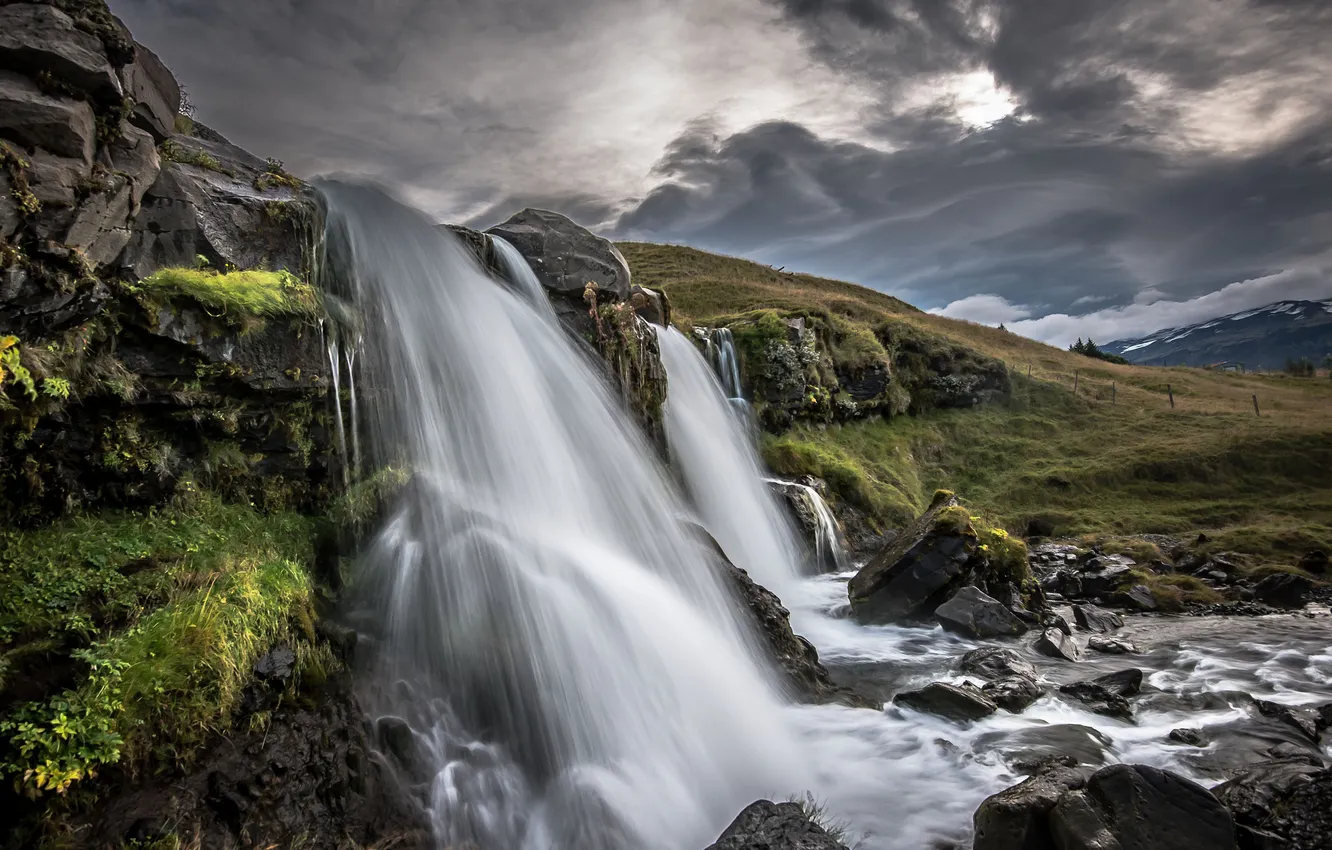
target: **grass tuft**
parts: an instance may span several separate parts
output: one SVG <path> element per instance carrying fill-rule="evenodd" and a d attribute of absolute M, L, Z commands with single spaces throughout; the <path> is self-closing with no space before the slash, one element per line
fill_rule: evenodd
<path fill-rule="evenodd" d="M 309 320 L 317 318 L 321 313 L 318 296 L 314 288 L 287 271 L 254 270 L 219 272 L 205 268 L 169 268 L 160 270 L 139 282 L 138 289 L 151 298 L 187 297 L 233 323 L 243 323 L 248 320 L 285 316 Z"/>

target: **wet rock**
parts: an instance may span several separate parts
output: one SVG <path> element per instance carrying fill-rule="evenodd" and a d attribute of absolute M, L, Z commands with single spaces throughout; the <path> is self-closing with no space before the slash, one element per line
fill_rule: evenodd
<path fill-rule="evenodd" d="M 1081 629 L 1106 635 L 1123 627 L 1123 620 L 1119 615 L 1090 604 L 1073 605 L 1074 620 Z"/>
<path fill-rule="evenodd" d="M 748 573 L 730 563 L 718 543 L 700 526 L 690 524 L 690 529 L 727 577 L 736 596 L 751 615 L 753 625 L 783 672 L 791 690 L 805 701 L 822 703 L 835 702 L 856 707 L 880 708 L 879 704 L 832 682 L 827 670 L 819 661 L 817 650 L 809 641 L 793 632 L 788 611 L 775 594 L 753 581 Z"/>
<path fill-rule="evenodd" d="M 1118 561 L 1101 558 L 1096 558 L 1089 563 L 1080 577 L 1083 595 L 1089 598 L 1093 598 L 1110 594 L 1118 588 L 1130 575 L 1131 567 Z"/>
<path fill-rule="evenodd" d="M 1066 850 L 1111 850 L 1115 848 L 1150 848 L 1154 850 L 1236 850 L 1235 826 L 1231 815 L 1211 793 L 1201 786 L 1175 774 L 1142 765 L 1113 765 L 1099 771 L 1087 780 L 1084 789 L 1065 792 L 1051 811 L 1049 821 L 1055 845 Z"/>
<path fill-rule="evenodd" d="M 180 105 L 180 87 L 173 74 L 161 61 L 154 52 L 140 44 L 135 44 L 135 60 L 121 70 L 121 78 L 126 95 L 134 100 L 135 105 L 130 120 L 135 126 L 150 133 L 159 144 L 175 133 L 175 121 Z"/>
<path fill-rule="evenodd" d="M 1286 842 L 1284 850 L 1327 850 L 1329 836 L 1332 836 L 1332 771 L 1325 770 L 1310 777 L 1308 781 L 1297 785 L 1283 797 L 1279 811 L 1263 823 L 1263 829 L 1279 836 Z"/>
<path fill-rule="evenodd" d="M 1079 764 L 1103 764 L 1107 762 L 1113 742 L 1109 736 L 1095 728 L 1078 724 L 1037 724 L 1016 729 L 988 732 L 977 735 L 972 748 L 977 752 L 995 751 L 1009 764 L 1032 763 L 1053 757 L 1072 758 Z"/>
<path fill-rule="evenodd" d="M 669 327 L 671 322 L 671 308 L 668 296 L 664 292 L 635 285 L 631 287 L 630 300 L 639 316 L 650 323 L 662 327 Z"/>
<path fill-rule="evenodd" d="M 1133 713 L 1126 697 L 1135 695 L 1139 692 L 1143 677 L 1142 670 L 1130 669 L 1109 674 L 1093 679 L 1063 685 L 1059 689 L 1061 693 L 1071 696 L 1087 705 L 1095 713 L 1131 720 Z"/>
<path fill-rule="evenodd" d="M 1035 679 L 1037 675 L 1035 667 L 1013 650 L 999 647 L 985 647 L 967 652 L 962 658 L 959 665 L 962 672 L 988 679 L 996 679 L 1013 676 Z"/>
<path fill-rule="evenodd" d="M 945 629 L 977 638 L 1008 637 L 1021 635 L 1027 631 L 1027 626 L 1002 604 L 973 586 L 967 586 L 958 591 L 953 597 L 935 610 L 935 616 Z"/>
<path fill-rule="evenodd" d="M 854 576 L 849 583 L 848 590 L 853 613 L 860 622 L 871 624 L 886 623 L 930 612 L 946 598 L 949 589 L 960 584 L 971 568 L 971 562 L 979 544 L 975 535 L 966 528 L 957 528 L 938 520 L 948 509 L 957 507 L 957 500 L 951 497 L 937 502 Z"/>
<path fill-rule="evenodd" d="M 1313 582 L 1306 577 L 1287 573 L 1275 573 L 1260 580 L 1252 589 L 1258 600 L 1275 607 L 1292 609 L 1304 607 L 1306 595 L 1313 589 Z"/>
<path fill-rule="evenodd" d="M 0 7 L 0 66 L 34 76 L 45 72 L 57 80 L 104 101 L 115 101 L 121 97 L 122 87 L 100 40 L 95 36 L 76 27 L 75 20 L 54 5 L 15 3 Z"/>
<path fill-rule="evenodd" d="M 747 807 L 727 828 L 715 843 L 705 850 L 847 850 L 846 846 L 808 816 L 800 804 L 793 802 L 775 803 L 762 799 Z"/>
<path fill-rule="evenodd" d="M 1073 633 L 1072 627 L 1068 622 L 1066 618 L 1061 615 L 1052 612 L 1048 612 L 1040 618 L 1042 627 L 1046 629 L 1056 629 L 1064 634 L 1071 637 Z"/>
<path fill-rule="evenodd" d="M 102 189 L 92 194 L 81 203 L 70 220 L 62 241 L 68 246 L 80 250 L 96 267 L 109 263 L 117 257 L 131 238 L 132 218 L 140 211 L 142 199 L 157 177 L 160 167 L 158 151 L 150 134 L 123 122 L 121 133 L 110 146 L 108 154 L 111 172 Z"/>
<path fill-rule="evenodd" d="M 189 834 L 192 846 L 203 848 L 262 847 L 301 847 L 313 850 L 339 850 L 348 846 L 390 846 L 404 850 L 424 850 L 432 846 L 424 811 L 383 760 L 373 754 L 359 707 L 350 694 L 350 679 L 338 675 L 319 691 L 304 693 L 301 700 L 275 708 L 261 725 L 242 715 L 228 735 L 203 751 L 186 771 L 103 787 L 92 810 L 77 815 L 80 832 L 96 840 L 77 847 L 119 846 L 129 841 L 150 842 Z"/>
<path fill-rule="evenodd" d="M 1059 570 L 1042 580 L 1041 586 L 1045 590 L 1067 599 L 1081 598 L 1084 594 L 1082 580 L 1078 575 L 1068 570 Z"/>
<path fill-rule="evenodd" d="M 1107 654 L 1136 654 L 1138 650 L 1135 644 L 1129 641 L 1117 638 L 1094 636 L 1088 641 L 1088 647 L 1095 651 Z"/>
<path fill-rule="evenodd" d="M 1308 764 L 1312 766 L 1321 768 L 1327 765 L 1326 759 L 1321 756 L 1321 751 L 1317 751 L 1310 747 L 1301 746 L 1287 742 L 1283 742 L 1266 750 L 1266 754 L 1275 761 L 1293 761 Z"/>
<path fill-rule="evenodd" d="M 254 675 L 261 680 L 280 684 L 288 681 L 294 673 L 297 658 L 294 652 L 285 645 L 274 649 L 260 658 L 254 666 Z"/>
<path fill-rule="evenodd" d="M 611 242 L 578 225 L 565 216 L 550 211 L 528 208 L 487 231 L 508 240 L 525 258 L 542 284 L 555 296 L 582 306 L 584 292 L 588 283 L 594 283 L 600 292 L 617 301 L 626 301 L 631 295 L 630 271 L 624 258 Z"/>
<path fill-rule="evenodd" d="M 1320 733 L 1332 728 L 1332 703 L 1326 703 L 1314 709 L 1317 716 L 1316 726 Z"/>
<path fill-rule="evenodd" d="M 1255 700 L 1255 706 L 1261 715 L 1275 720 L 1297 731 L 1313 742 L 1317 742 L 1319 737 L 1319 717 L 1317 712 L 1311 709 L 1289 706 L 1265 700 Z"/>
<path fill-rule="evenodd" d="M 986 683 L 980 688 L 982 693 L 1001 708 L 1013 713 L 1020 713 L 1044 696 L 1047 691 L 1032 678 L 1017 675 L 1000 678 Z"/>
<path fill-rule="evenodd" d="M 73 98 L 44 94 L 30 79 L 5 71 L 0 71 L 0 133 L 26 146 L 43 148 L 53 154 L 77 160 L 86 168 L 90 168 L 96 141 L 95 119 L 92 108 L 88 103 Z M 4 5 L 0 10 L 17 8 Z"/>
<path fill-rule="evenodd" d="M 1071 637 L 1058 629 L 1051 628 L 1044 631 L 1033 646 L 1035 650 L 1050 657 L 1070 661 L 1080 661 L 1081 655 L 1076 644 Z"/>
<path fill-rule="evenodd" d="M 1053 523 L 1047 519 L 1041 518 L 1034 518 L 1028 521 L 1025 535 L 1028 539 L 1045 538 L 1053 536 L 1055 532 L 1055 527 Z"/>
<path fill-rule="evenodd" d="M 1051 766 L 1020 783 L 987 798 L 978 808 L 973 817 L 974 836 L 973 850 L 1038 850 L 1051 847 L 1049 817 L 1060 798 L 1069 791 L 1082 788 L 1091 773 L 1090 769 L 1067 766 Z"/>
<path fill-rule="evenodd" d="M 1207 746 L 1206 740 L 1201 730 L 1193 728 L 1177 728 L 1170 731 L 1167 737 L 1169 741 L 1176 743 L 1199 748 Z"/>
<path fill-rule="evenodd" d="M 958 685 L 936 682 L 918 690 L 900 693 L 893 698 L 893 703 L 919 712 L 931 714 L 961 722 L 978 720 L 995 713 L 999 707 L 979 690 L 969 685 Z"/>
<path fill-rule="evenodd" d="M 345 661 L 351 661 L 359 640 L 359 635 L 355 630 L 322 618 L 316 625 L 317 635 L 328 644 L 335 656 Z"/>
<path fill-rule="evenodd" d="M 1237 824 L 1242 826 L 1263 829 L 1273 822 L 1275 814 L 1280 811 L 1296 789 L 1328 773 L 1320 767 L 1294 760 L 1283 760 L 1256 765 L 1214 789 L 1214 794 L 1232 814 Z"/>

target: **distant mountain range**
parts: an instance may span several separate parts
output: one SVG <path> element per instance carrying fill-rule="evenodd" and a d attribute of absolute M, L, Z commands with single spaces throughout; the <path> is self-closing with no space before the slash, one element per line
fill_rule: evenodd
<path fill-rule="evenodd" d="M 1321 301 L 1285 301 L 1188 326 L 1165 329 L 1145 337 L 1098 345 L 1102 351 L 1120 355 L 1137 364 L 1205 366 L 1221 364 L 1243 364 L 1246 369 L 1281 370 L 1288 360 L 1306 358 L 1320 366 L 1325 356 L 1332 354 L 1332 299 Z"/>

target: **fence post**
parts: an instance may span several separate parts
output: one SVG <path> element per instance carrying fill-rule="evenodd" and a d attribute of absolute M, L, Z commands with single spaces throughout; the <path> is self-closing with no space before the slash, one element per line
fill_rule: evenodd
<path fill-rule="evenodd" d="M 1175 405 L 1173 395 L 1173 391 L 1172 386 L 1168 383 L 1167 388 L 1169 399 L 1171 409 L 1174 409 Z"/>
<path fill-rule="evenodd" d="M 1079 372 L 1075 370 L 1075 380 L 1074 384 L 1073 389 L 1074 394 L 1076 394 L 1078 389 L 1079 381 Z"/>
<path fill-rule="evenodd" d="M 1032 365 L 1029 363 L 1027 371 L 1027 378 L 1030 379 L 1032 375 Z"/>
<path fill-rule="evenodd" d="M 1255 393 L 1252 397 L 1255 414 L 1256 416 L 1261 417 L 1261 411 L 1260 413 L 1259 402 Z"/>
<path fill-rule="evenodd" d="M 1112 382 L 1112 405 L 1115 405 L 1117 402 L 1117 387 L 1115 382 Z"/>

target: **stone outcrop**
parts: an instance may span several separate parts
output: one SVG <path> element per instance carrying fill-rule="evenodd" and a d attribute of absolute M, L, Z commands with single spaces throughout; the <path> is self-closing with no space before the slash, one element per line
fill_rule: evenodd
<path fill-rule="evenodd" d="M 847 850 L 846 846 L 822 826 L 812 820 L 800 804 L 793 802 L 775 803 L 761 799 L 748 806 L 707 850 Z"/>
<path fill-rule="evenodd" d="M 1113 848 L 1151 848 L 1159 850 L 1237 849 L 1236 826 L 1229 812 L 1214 795 L 1195 783 L 1166 771 L 1140 765 L 1111 765 L 1087 777 L 1087 770 L 1052 764 L 1036 775 L 985 800 L 974 815 L 975 850 L 1032 850 L 1057 847 L 1067 850 L 1109 850 Z"/>
<path fill-rule="evenodd" d="M 964 722 L 978 720 L 993 714 L 998 710 L 998 706 L 980 690 L 972 686 L 935 682 L 917 690 L 899 693 L 893 698 L 893 703 L 918 712 L 936 715 L 953 721 Z"/>
<path fill-rule="evenodd" d="M 171 74 L 152 52 L 137 44 L 100 1 L 0 5 L 0 168 L 7 191 L 0 193 L 0 336 L 18 340 L 9 346 L 21 367 L 0 388 L 0 508 L 19 521 L 35 521 L 79 507 L 157 505 L 183 487 L 206 486 L 273 507 L 317 502 L 329 472 L 324 460 L 327 371 L 312 301 L 288 316 L 246 317 L 226 313 L 179 290 L 140 285 L 163 268 L 197 269 L 201 258 L 213 268 L 288 270 L 295 284 L 307 283 L 318 210 L 278 164 L 259 159 L 221 140 L 174 135 L 181 90 Z"/>
<path fill-rule="evenodd" d="M 961 589 L 946 602 L 935 610 L 935 618 L 947 629 L 975 638 L 1014 637 L 1024 633 L 1029 629 L 1022 621 L 997 600 L 985 594 L 977 588 L 969 586 Z"/>

